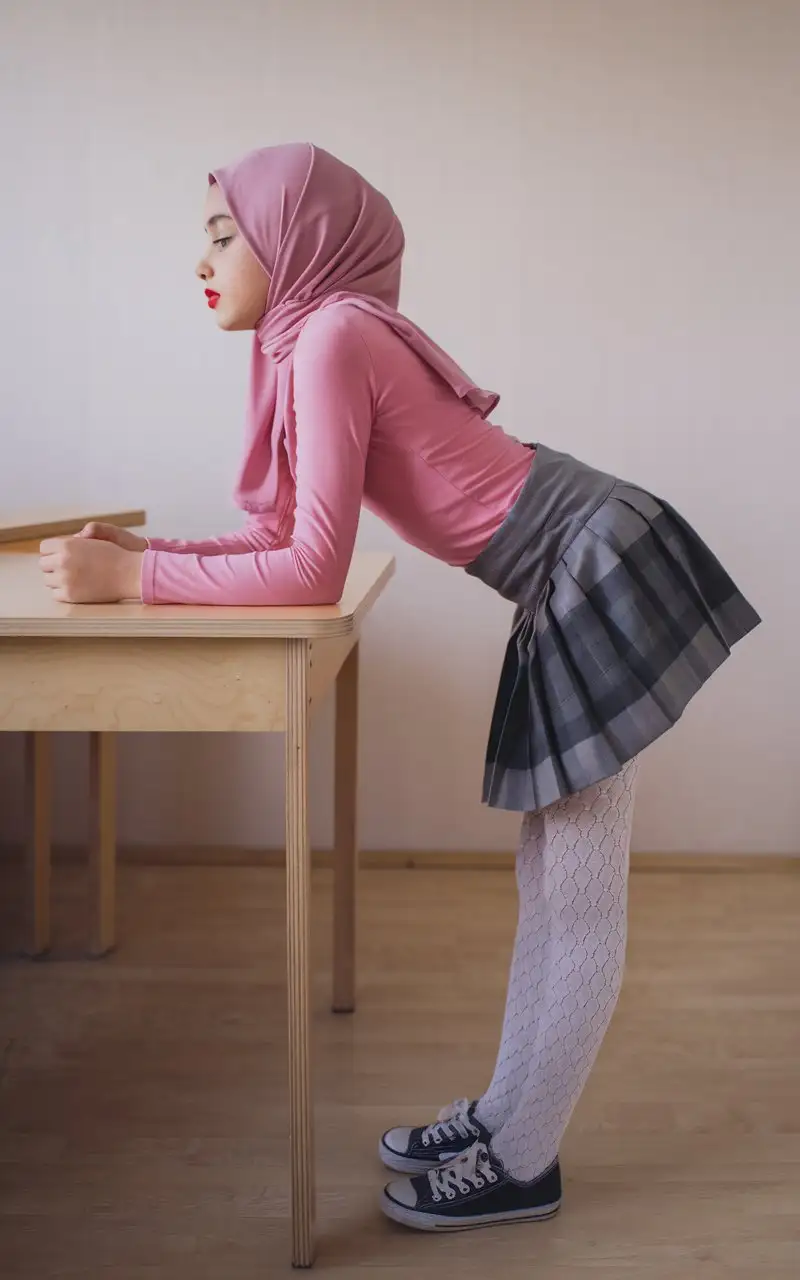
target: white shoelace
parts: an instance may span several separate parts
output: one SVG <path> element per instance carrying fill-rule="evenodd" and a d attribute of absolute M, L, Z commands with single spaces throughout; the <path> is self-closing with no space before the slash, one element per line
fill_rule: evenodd
<path fill-rule="evenodd" d="M 476 1138 L 480 1136 L 480 1132 L 472 1122 L 468 1113 L 470 1105 L 468 1099 L 459 1099 L 440 1111 L 436 1122 L 426 1127 L 422 1134 L 422 1144 L 426 1147 L 431 1145 L 440 1146 L 445 1139 L 450 1139 L 457 1135 L 463 1138 L 471 1136 Z"/>
<path fill-rule="evenodd" d="M 457 1193 L 466 1194 L 474 1189 L 480 1189 L 487 1183 L 498 1182 L 498 1177 L 491 1167 L 488 1150 L 485 1144 L 477 1142 L 460 1156 L 447 1163 L 440 1169 L 429 1171 L 427 1176 L 431 1187 L 433 1201 L 438 1203 L 444 1198 L 451 1201 L 456 1199 Z"/>

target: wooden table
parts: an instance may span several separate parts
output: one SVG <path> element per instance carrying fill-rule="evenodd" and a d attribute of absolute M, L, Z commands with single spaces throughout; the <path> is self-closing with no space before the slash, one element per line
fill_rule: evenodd
<path fill-rule="evenodd" d="M 67 536 L 77 533 L 90 521 L 106 523 L 126 528 L 144 526 L 146 518 L 145 512 L 140 509 L 107 511 L 103 509 L 73 506 L 45 507 L 0 513 L 0 549 L 38 550 L 40 540 L 48 537 Z"/>
<path fill-rule="evenodd" d="M 50 948 L 50 878 L 52 798 L 52 740 L 49 732 L 26 733 L 26 790 L 27 934 L 23 952 L 30 956 L 42 956 Z M 116 824 L 115 783 L 115 740 L 111 734 L 91 734 L 92 824 L 98 838 L 93 841 L 93 851 L 107 855 L 98 868 L 93 857 L 94 885 L 90 954 L 102 957 L 114 946 L 114 859 Z M 91 520 L 129 529 L 146 524 L 146 512 L 141 509 L 110 510 L 100 507 L 61 505 L 19 510 L 0 514 L 0 553 L 38 553 L 43 538 L 75 535 Z"/>
<path fill-rule="evenodd" d="M 131 604 L 82 606 L 61 605 L 51 599 L 34 558 L 19 554 L 0 555 L 0 729 L 39 736 L 56 731 L 86 731 L 94 735 L 92 775 L 97 802 L 92 862 L 104 913 L 113 911 L 114 844 L 108 838 L 103 799 L 113 762 L 103 746 L 118 732 L 223 731 L 285 733 L 290 1153 L 292 1198 L 292 1261 L 297 1266 L 313 1265 L 315 1203 L 311 1079 L 309 926 L 310 858 L 308 815 L 308 732 L 310 712 L 336 684 L 334 963 L 333 1010 L 352 1011 L 355 1003 L 355 938 L 358 640 L 362 622 L 393 574 L 394 561 L 385 554 L 358 553 L 354 558 L 340 605 L 308 608 L 219 608 Z"/>

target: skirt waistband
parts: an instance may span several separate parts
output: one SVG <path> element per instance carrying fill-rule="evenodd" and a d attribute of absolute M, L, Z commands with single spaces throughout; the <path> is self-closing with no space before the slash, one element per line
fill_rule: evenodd
<path fill-rule="evenodd" d="M 609 496 L 618 482 L 616 478 L 581 462 L 572 456 L 537 443 L 531 470 L 515 503 L 484 549 L 464 570 L 517 605 L 534 610 L 556 565 L 579 531 Z"/>

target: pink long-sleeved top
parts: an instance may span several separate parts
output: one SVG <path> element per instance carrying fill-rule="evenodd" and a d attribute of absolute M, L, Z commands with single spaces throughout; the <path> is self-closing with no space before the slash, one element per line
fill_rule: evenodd
<path fill-rule="evenodd" d="M 465 567 L 481 552 L 517 498 L 531 466 L 533 451 L 470 408 L 383 320 L 344 302 L 310 316 L 298 338 L 294 354 L 294 397 L 296 447 L 294 524 L 291 533 L 276 541 L 275 518 L 251 516 L 242 530 L 217 539 L 185 542 L 151 538 L 142 565 L 142 599 L 147 603 L 189 603 L 219 605 L 312 605 L 336 603 L 341 597 L 353 551 L 362 502 L 412 545 L 451 565 Z"/>

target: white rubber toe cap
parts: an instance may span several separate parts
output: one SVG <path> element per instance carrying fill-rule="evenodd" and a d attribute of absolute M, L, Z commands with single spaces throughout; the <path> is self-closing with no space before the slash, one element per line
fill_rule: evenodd
<path fill-rule="evenodd" d="M 386 1192 L 393 1200 L 410 1209 L 415 1209 L 417 1202 L 417 1194 L 413 1186 L 411 1179 L 406 1178 L 390 1182 L 386 1188 Z"/>
<path fill-rule="evenodd" d="M 388 1131 L 383 1137 L 382 1141 L 384 1146 L 397 1155 L 405 1155 L 408 1150 L 409 1142 L 412 1131 L 409 1127 L 398 1127 Z"/>

